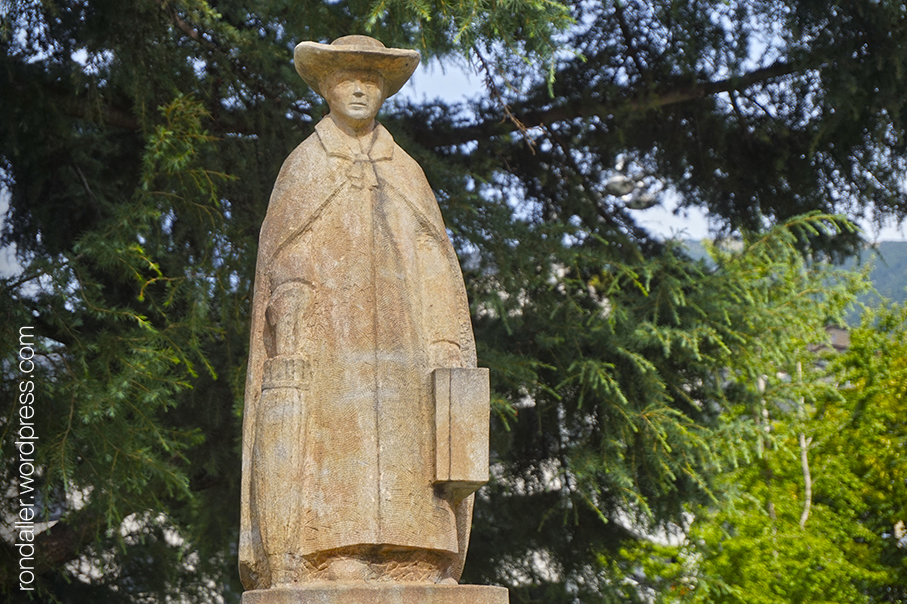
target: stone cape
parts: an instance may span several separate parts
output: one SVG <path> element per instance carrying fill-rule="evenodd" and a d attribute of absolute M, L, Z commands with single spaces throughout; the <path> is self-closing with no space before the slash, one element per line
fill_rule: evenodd
<path fill-rule="evenodd" d="M 276 183 L 262 228 L 252 309 L 252 325 L 243 430 L 242 514 L 239 558 L 245 589 L 264 589 L 278 583 L 318 580 L 318 563 L 332 552 L 366 552 L 378 548 L 392 561 L 396 552 L 417 551 L 450 560 L 447 576 L 458 579 L 466 552 L 473 497 L 455 502 L 434 486 L 434 428 L 431 371 L 440 367 L 476 367 L 476 357 L 465 290 L 457 258 L 447 236 L 437 203 L 420 167 L 377 124 L 367 155 L 350 147 L 353 142 L 327 116 L 285 162 Z M 279 350 L 268 307 L 289 298 L 296 317 L 291 355 Z M 279 560 L 265 551 L 286 552 Z"/>

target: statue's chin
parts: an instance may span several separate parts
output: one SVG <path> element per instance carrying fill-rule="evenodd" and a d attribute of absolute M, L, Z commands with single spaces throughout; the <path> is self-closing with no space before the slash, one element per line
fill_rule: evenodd
<path fill-rule="evenodd" d="M 364 112 L 360 115 L 344 111 L 331 110 L 331 116 L 335 123 L 345 132 L 350 133 L 364 134 L 373 130 L 375 126 L 375 114 L 370 112 Z"/>

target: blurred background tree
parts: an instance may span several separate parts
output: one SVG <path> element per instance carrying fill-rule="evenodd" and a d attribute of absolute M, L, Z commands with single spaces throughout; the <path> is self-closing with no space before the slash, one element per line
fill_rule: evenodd
<path fill-rule="evenodd" d="M 731 496 L 723 505 L 697 509 L 685 538 L 672 544 L 642 543 L 625 551 L 626 560 L 648 565 L 649 574 L 664 578 L 657 602 L 761 603 L 902 602 L 907 598 L 905 572 L 907 565 L 907 532 L 903 521 L 907 507 L 907 464 L 902 453 L 907 439 L 902 410 L 907 388 L 907 306 L 884 304 L 864 315 L 862 323 L 850 332 L 849 348 L 839 353 L 826 348 L 811 358 L 804 374 L 784 374 L 766 383 L 761 455 L 724 476 Z M 825 389 L 810 388 L 818 374 L 825 376 Z"/>
<path fill-rule="evenodd" d="M 833 273 L 820 261 L 858 249 L 861 236 L 839 217 L 901 220 L 907 212 L 904 191 L 907 11 L 896 1 L 621 2 L 563 4 L 542 0 L 436 2 L 136 0 L 13 0 L 0 7 L 0 175 L 10 199 L 1 242 L 16 249 L 21 271 L 0 281 L 3 324 L 3 517 L 17 512 L 15 450 L 18 326 L 33 325 L 40 338 L 36 398 L 41 519 L 54 525 L 39 536 L 35 599 L 58 602 L 237 601 L 238 456 L 250 292 L 258 231 L 280 163 L 326 112 L 324 103 L 296 77 L 290 56 L 295 43 L 362 32 L 443 62 L 471 61 L 485 78 L 485 94 L 470 103 L 392 101 L 381 118 L 401 145 L 424 166 L 464 266 L 481 360 L 493 374 L 493 482 L 482 494 L 465 580 L 509 585 L 514 602 L 645 601 L 661 591 L 660 580 L 624 555 L 656 534 L 685 529 L 696 505 L 722 506 L 729 488 L 724 472 L 759 456 L 760 379 L 788 367 L 863 286 L 857 275 Z M 679 246 L 641 228 L 634 211 L 671 199 L 706 211 L 718 234 L 743 240 L 739 253 L 718 247 L 714 264 L 691 260 Z M 7 538 L 0 546 L 0 582 L 7 601 L 20 601 L 17 553 Z"/>

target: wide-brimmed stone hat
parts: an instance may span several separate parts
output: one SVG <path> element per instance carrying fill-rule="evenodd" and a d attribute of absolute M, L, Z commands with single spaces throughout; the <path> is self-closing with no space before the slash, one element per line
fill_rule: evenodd
<path fill-rule="evenodd" d="M 334 40 L 330 45 L 307 41 L 302 42 L 296 46 L 294 56 L 296 70 L 305 82 L 317 93 L 323 97 L 322 84 L 328 76 L 339 69 L 362 70 L 376 71 L 382 75 L 386 88 L 386 96 L 389 97 L 398 92 L 414 72 L 421 59 L 419 51 L 405 49 L 387 48 L 379 41 L 371 37 L 359 35 L 349 35 Z"/>

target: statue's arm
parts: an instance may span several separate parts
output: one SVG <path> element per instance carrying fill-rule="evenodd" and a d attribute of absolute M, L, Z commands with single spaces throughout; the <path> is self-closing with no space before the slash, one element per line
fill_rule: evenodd
<path fill-rule="evenodd" d="M 489 421 L 489 369 L 476 367 L 475 350 L 468 305 L 462 274 L 455 252 L 446 232 L 437 202 L 420 168 L 413 160 L 410 177 L 418 186 L 418 195 L 406 201 L 417 211 L 423 224 L 423 231 L 419 236 L 420 274 L 422 278 L 422 309 L 429 335 L 429 359 L 432 369 L 432 384 L 435 407 L 435 483 L 457 505 L 488 481 Z"/>

